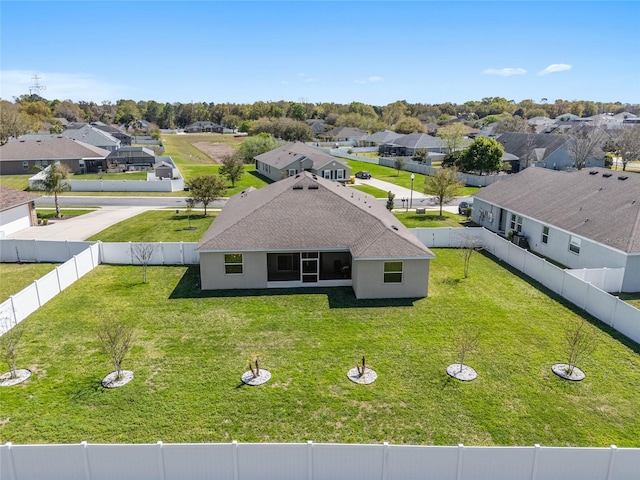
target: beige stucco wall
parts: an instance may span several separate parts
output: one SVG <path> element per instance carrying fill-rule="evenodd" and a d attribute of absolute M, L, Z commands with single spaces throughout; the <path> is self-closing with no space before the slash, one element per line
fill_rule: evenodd
<path fill-rule="evenodd" d="M 204 290 L 233 289 L 250 289 L 267 288 L 267 260 L 266 253 L 262 252 L 243 252 L 243 274 L 235 274 L 229 275 L 225 274 L 224 259 L 224 253 L 212 252 L 200 252 L 200 265 L 201 287 Z"/>
<path fill-rule="evenodd" d="M 356 298 L 360 299 L 375 298 L 419 298 L 427 296 L 428 288 L 430 260 L 426 259 L 403 260 L 403 283 L 389 284 L 383 283 L 384 277 L 384 261 L 372 260 L 353 260 L 352 267 L 353 288 Z"/>

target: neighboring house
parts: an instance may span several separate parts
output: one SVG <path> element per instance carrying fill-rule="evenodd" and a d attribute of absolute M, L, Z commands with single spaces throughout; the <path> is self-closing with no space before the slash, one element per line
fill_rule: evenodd
<path fill-rule="evenodd" d="M 323 139 L 327 141 L 342 142 L 357 141 L 369 134 L 365 131 L 358 128 L 348 127 L 337 127 L 325 132 L 318 135 L 318 136 Z"/>
<path fill-rule="evenodd" d="M 446 145 L 444 141 L 438 137 L 434 137 L 427 134 L 415 132 L 407 135 L 403 135 L 389 142 L 383 144 L 379 146 L 379 154 L 382 156 L 411 156 L 415 155 L 416 151 L 422 150 L 435 153 L 445 153 Z"/>
<path fill-rule="evenodd" d="M 532 251 L 570 268 L 625 268 L 622 292 L 640 292 L 640 174 L 617 172 L 602 168 L 591 168 L 570 172 L 560 172 L 539 168 L 529 168 L 488 186 L 475 193 L 472 221 L 490 230 L 506 236 L 510 230 L 525 237 Z"/>
<path fill-rule="evenodd" d="M 34 201 L 41 196 L 26 192 L 12 189 L 4 186 L 0 186 L 0 239 L 28 227 L 37 225 L 37 219 Z"/>
<path fill-rule="evenodd" d="M 185 133 L 197 133 L 210 132 L 223 133 L 223 126 L 213 122 L 205 121 L 199 121 L 191 124 L 184 128 Z"/>
<path fill-rule="evenodd" d="M 48 139 L 61 136 L 69 138 L 113 152 L 119 149 L 121 145 L 121 141 L 110 134 L 94 127 L 86 124 L 78 129 L 67 129 L 58 134 L 29 134 L 19 137 L 19 140 L 24 140 L 28 141 Z"/>
<path fill-rule="evenodd" d="M 375 198 L 339 183 L 328 181 L 308 172 L 304 172 L 256 190 L 242 192 L 230 198 L 196 247 L 200 257 L 201 288 L 205 290 L 351 286 L 357 298 L 418 298 L 427 296 L 430 260 L 435 256 Z"/>
<path fill-rule="evenodd" d="M 390 143 L 399 138 L 403 136 L 403 134 L 399 134 L 395 132 L 388 130 L 383 130 L 364 137 L 359 140 L 359 145 L 364 146 L 376 146 L 387 143 Z"/>
<path fill-rule="evenodd" d="M 106 159 L 109 151 L 83 142 L 60 136 L 51 138 L 30 141 L 22 140 L 14 140 L 0 147 L 0 175 L 28 174 L 35 167 L 45 167 L 54 163 L 59 163 L 67 165 L 72 173 L 97 172 L 99 168 L 105 169 Z"/>
<path fill-rule="evenodd" d="M 320 119 L 309 119 L 305 121 L 309 126 L 311 130 L 313 137 L 319 137 L 327 131 L 331 126 L 325 122 L 327 121 Z"/>
<path fill-rule="evenodd" d="M 350 179 L 350 167 L 341 160 L 320 149 L 301 142 L 294 142 L 262 154 L 255 157 L 256 171 L 272 180 L 277 181 L 287 177 L 295 175 L 304 171 L 308 171 L 329 180 L 344 181 Z"/>
<path fill-rule="evenodd" d="M 534 133 L 547 133 L 548 130 L 554 126 L 556 122 L 552 119 L 542 116 L 537 116 L 531 118 L 527 120 L 527 124 L 533 129 Z"/>
<path fill-rule="evenodd" d="M 557 170 L 563 170 L 575 167 L 575 162 L 569 151 L 569 144 L 572 140 L 568 135 L 509 132 L 500 135 L 497 140 L 504 148 L 505 153 L 515 156 L 519 160 L 512 162 L 512 172 L 516 173 L 527 166 L 534 166 Z M 586 167 L 604 167 L 604 155 L 599 148 L 594 156 L 586 160 Z"/>
<path fill-rule="evenodd" d="M 106 160 L 107 160 L 107 170 L 125 171 L 128 170 L 142 170 L 151 168 L 156 164 L 156 159 L 154 151 L 145 147 L 136 147 L 126 146 L 128 147 L 123 147 L 116 151 L 110 153 Z"/>
<path fill-rule="evenodd" d="M 132 141 L 132 137 L 127 133 L 116 127 L 99 122 L 92 122 L 90 125 L 94 127 L 111 135 L 121 141 L 121 146 L 130 146 Z"/>

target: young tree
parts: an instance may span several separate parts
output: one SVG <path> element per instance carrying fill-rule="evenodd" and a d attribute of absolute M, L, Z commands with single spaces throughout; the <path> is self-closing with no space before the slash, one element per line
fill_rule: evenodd
<path fill-rule="evenodd" d="M 237 153 L 229 155 L 224 156 L 221 161 L 222 165 L 219 170 L 219 174 L 225 177 L 232 183 L 232 187 L 235 187 L 235 182 L 239 180 L 244 173 L 244 167 L 242 159 Z"/>
<path fill-rule="evenodd" d="M 396 157 L 394 163 L 394 165 L 397 171 L 397 176 L 399 176 L 399 174 L 400 170 L 404 167 L 406 163 L 404 159 L 401 157 Z"/>
<path fill-rule="evenodd" d="M 463 122 L 456 122 L 443 126 L 437 130 L 436 136 L 440 137 L 445 143 L 446 149 L 449 154 L 459 150 L 462 145 L 463 140 L 464 126 Z"/>
<path fill-rule="evenodd" d="M 134 260 L 138 262 L 143 267 L 142 272 L 143 279 L 143 283 L 146 283 L 147 279 L 147 267 L 153 255 L 157 248 L 157 245 L 152 243 L 141 242 L 131 244 L 131 254 Z"/>
<path fill-rule="evenodd" d="M 193 211 L 193 210 L 195 203 L 194 199 L 192 197 L 188 197 L 185 202 L 186 202 L 186 212 L 188 220 L 188 225 L 187 230 L 193 230 L 196 228 L 191 226 L 191 218 Z"/>
<path fill-rule="evenodd" d="M 69 167 L 64 164 L 52 164 L 45 168 L 38 166 L 34 168 L 39 171 L 43 172 L 43 177 L 33 182 L 33 189 L 45 192 L 45 194 L 53 194 L 56 212 L 56 218 L 60 218 L 61 216 L 58 194 L 67 191 L 71 190 L 71 186 L 66 180 L 70 172 Z"/>
<path fill-rule="evenodd" d="M 117 321 L 110 318 L 103 321 L 97 331 L 97 335 L 101 343 L 101 347 L 103 352 L 110 360 L 116 374 L 116 380 L 120 379 L 122 375 L 122 364 L 124 359 L 132 347 L 134 338 L 132 326 L 122 321 Z"/>
<path fill-rule="evenodd" d="M 481 175 L 485 172 L 491 173 L 500 171 L 502 167 L 502 157 L 504 153 L 504 148 L 498 141 L 492 138 L 478 137 L 474 141 L 468 148 L 464 150 L 460 160 L 460 166 L 463 171 L 479 171 Z"/>
<path fill-rule="evenodd" d="M 571 376 L 579 361 L 584 357 L 591 355 L 594 351 L 596 347 L 596 337 L 592 328 L 587 325 L 586 321 L 582 320 L 577 320 L 566 329 L 565 334 L 565 341 L 566 353 L 568 360 L 568 366 L 567 375 Z"/>
<path fill-rule="evenodd" d="M 457 170 L 454 166 L 451 168 L 444 168 L 437 170 L 433 176 L 426 176 L 424 184 L 424 193 L 426 194 L 435 196 L 440 207 L 440 217 L 442 217 L 442 213 L 443 205 L 448 203 L 455 197 L 462 185 L 458 179 Z"/>
<path fill-rule="evenodd" d="M 455 346 L 459 356 L 459 372 L 462 372 L 464 361 L 466 354 L 476 351 L 478 347 L 480 335 L 480 331 L 469 329 L 462 329 L 455 338 Z"/>
<path fill-rule="evenodd" d="M 387 196 L 386 208 L 390 211 L 394 208 L 394 204 L 395 194 L 390 191 L 388 191 Z"/>
<path fill-rule="evenodd" d="M 463 255 L 464 265 L 464 278 L 468 278 L 469 274 L 469 269 L 471 257 L 473 256 L 473 253 L 482 249 L 482 241 L 480 237 L 469 235 L 462 235 L 460 249 Z"/>
<path fill-rule="evenodd" d="M 202 203 L 204 207 L 204 216 L 207 216 L 207 208 L 208 204 L 216 200 L 222 196 L 226 188 L 224 180 L 218 176 L 212 175 L 206 175 L 202 176 L 196 177 L 186 183 L 189 189 L 190 197 L 193 198 L 196 203 Z"/>
<path fill-rule="evenodd" d="M 0 331 L 7 330 L 2 334 L 0 333 L 0 355 L 3 361 L 8 365 L 11 379 L 16 378 L 16 363 L 18 352 L 18 348 L 23 332 L 23 325 L 19 323 L 7 312 L 3 312 L 0 315 Z"/>
<path fill-rule="evenodd" d="M 579 170 L 585 167 L 588 159 L 602 153 L 601 148 L 604 144 L 606 135 L 600 127 L 594 126 L 581 125 L 571 129 L 567 134 L 569 138 L 567 145 L 568 152 L 574 162 L 575 167 Z"/>
<path fill-rule="evenodd" d="M 636 125 L 629 127 L 624 127 L 615 142 L 615 147 L 619 156 L 621 157 L 622 165 L 622 169 L 624 172 L 629 161 L 640 160 L 640 125 Z"/>

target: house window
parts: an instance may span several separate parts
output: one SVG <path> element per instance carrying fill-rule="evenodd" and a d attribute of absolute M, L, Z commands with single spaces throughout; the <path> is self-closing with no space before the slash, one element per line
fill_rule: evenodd
<path fill-rule="evenodd" d="M 523 220 L 522 217 L 512 213 L 511 216 L 510 229 L 515 232 L 517 233 L 521 233 L 522 231 L 522 224 Z"/>
<path fill-rule="evenodd" d="M 288 175 L 289 177 L 294 176 L 297 174 L 297 169 L 288 169 Z"/>
<path fill-rule="evenodd" d="M 384 283 L 402 283 L 403 271 L 403 262 L 384 262 Z"/>
<path fill-rule="evenodd" d="M 543 244 L 547 244 L 548 242 L 549 231 L 549 227 L 547 226 L 543 226 L 542 234 L 542 238 L 541 240 Z"/>
<path fill-rule="evenodd" d="M 331 170 L 323 170 L 323 178 L 327 179 L 331 179 Z"/>
<path fill-rule="evenodd" d="M 345 178 L 345 173 L 344 169 L 340 169 L 336 170 L 336 178 L 337 180 L 341 180 Z"/>
<path fill-rule="evenodd" d="M 580 250 L 581 242 L 580 238 L 574 236 L 570 236 L 569 249 L 570 251 L 576 253 L 574 254 L 579 254 Z"/>
<path fill-rule="evenodd" d="M 224 254 L 225 266 L 225 274 L 231 275 L 232 274 L 243 274 L 243 254 L 239 253 L 235 253 L 231 254 Z"/>
<path fill-rule="evenodd" d="M 28 161 L 23 161 L 22 164 L 23 170 L 27 170 L 29 169 L 29 165 Z"/>

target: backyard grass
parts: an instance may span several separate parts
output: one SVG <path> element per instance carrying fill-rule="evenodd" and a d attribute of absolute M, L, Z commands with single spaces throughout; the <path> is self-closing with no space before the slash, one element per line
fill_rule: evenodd
<path fill-rule="evenodd" d="M 640 293 L 622 293 L 618 295 L 621 300 L 623 300 L 628 303 L 639 309 L 640 309 Z"/>
<path fill-rule="evenodd" d="M 133 172 L 109 173 L 98 174 L 96 173 L 74 174 L 68 179 L 73 180 L 132 180 L 146 180 L 147 176 L 147 171 L 131 171 Z"/>
<path fill-rule="evenodd" d="M 209 209 L 205 218 L 202 210 L 194 210 L 189 218 L 184 209 L 180 209 L 178 214 L 173 210 L 149 210 L 109 227 L 86 240 L 89 241 L 118 242 L 130 241 L 135 242 L 198 242 L 215 218 L 217 211 Z M 196 227 L 188 230 L 189 226 Z"/>
<path fill-rule="evenodd" d="M 387 198 L 387 192 L 372 186 L 363 184 L 357 185 L 350 185 L 350 188 L 352 188 L 372 196 L 375 198 Z"/>
<path fill-rule="evenodd" d="M 27 189 L 28 185 L 28 179 L 34 175 L 32 172 L 31 174 L 21 175 L 0 175 L 0 186 L 6 187 L 21 191 Z"/>
<path fill-rule="evenodd" d="M 61 209 L 61 217 L 73 217 L 83 215 L 95 211 L 96 209 L 70 208 L 68 209 Z M 55 217 L 56 212 L 55 208 L 38 207 L 36 210 L 37 218 L 45 218 L 50 219 Z"/>
<path fill-rule="evenodd" d="M 100 265 L 25 320 L 17 367 L 31 369 L 34 375 L 23 384 L 0 389 L 0 443 L 89 443 L 222 442 L 323 442 L 464 445 L 528 445 L 640 447 L 640 347 L 600 325 L 593 330 L 599 345 L 594 354 L 578 363 L 588 376 L 581 382 L 564 381 L 551 372 L 551 364 L 567 360 L 563 352 L 564 329 L 579 313 L 481 254 L 472 258 L 470 278 L 462 279 L 462 258 L 458 250 L 436 249 L 430 275 L 429 298 L 417 300 L 356 301 L 350 288 L 254 291 L 200 292 L 194 287 L 199 280 L 197 267 L 148 267 L 148 283 L 141 282 L 141 267 Z M 95 331 L 102 319 L 119 319 L 133 324 L 136 332 L 134 347 L 122 366 L 135 372 L 134 381 L 119 389 L 103 390 L 99 381 L 113 369 L 100 350 Z M 482 331 L 479 349 L 464 360 L 480 374 L 474 382 L 465 383 L 449 378 L 444 369 L 458 359 L 452 341 L 459 332 L 473 328 Z M 244 386 L 240 380 L 251 354 L 256 353 L 273 376 L 267 384 L 257 387 Z M 368 387 L 350 382 L 345 374 L 364 356 L 379 377 Z"/>
<path fill-rule="evenodd" d="M 426 228 L 449 227 L 459 227 L 457 228 L 474 225 L 464 216 L 445 211 L 444 210 L 441 218 L 439 214 L 439 210 L 427 210 L 426 214 L 417 214 L 413 212 L 404 213 L 393 213 L 407 228 Z"/>
<path fill-rule="evenodd" d="M 59 264 L 51 263 L 0 263 L 0 303 L 3 302 L 11 296 L 19 292 L 23 289 L 55 268 Z M 4 370 L 4 364 L 1 364 L 0 370 Z M 2 393 L 0 394 L 1 399 Z"/>

